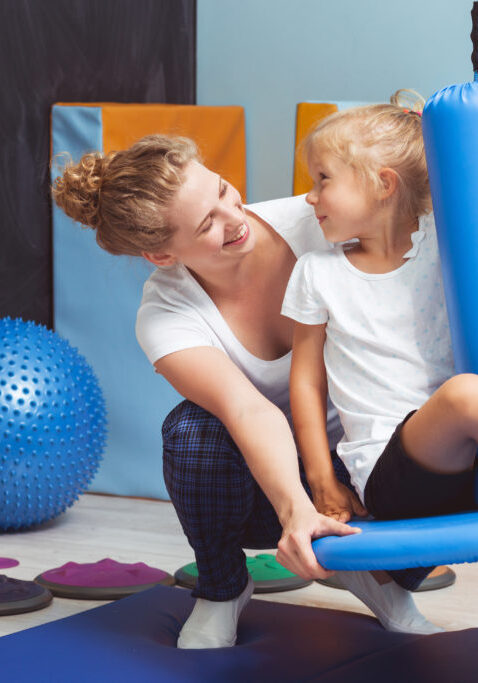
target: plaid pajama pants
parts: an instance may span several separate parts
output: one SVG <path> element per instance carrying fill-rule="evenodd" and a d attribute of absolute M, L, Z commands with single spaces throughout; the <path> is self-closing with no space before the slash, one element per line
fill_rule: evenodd
<path fill-rule="evenodd" d="M 192 596 L 217 601 L 223 601 L 235 598 L 244 590 L 248 579 L 245 554 L 241 548 L 263 549 L 276 547 L 281 535 L 281 527 L 274 509 L 254 479 L 243 457 L 222 423 L 211 414 L 189 401 L 182 401 L 166 418 L 163 425 L 163 466 L 166 485 L 184 532 L 195 554 L 199 576 Z M 409 590 L 419 585 L 432 568 L 418 568 L 389 572 L 398 583 Z M 351 487 L 349 475 L 341 460 L 335 455 L 333 459 L 335 472 L 339 481 Z M 310 494 L 302 464 L 299 459 L 301 478 L 306 491 Z"/>

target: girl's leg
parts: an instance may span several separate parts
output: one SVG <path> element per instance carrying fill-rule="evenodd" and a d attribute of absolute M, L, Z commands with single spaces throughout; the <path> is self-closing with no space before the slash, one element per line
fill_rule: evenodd
<path fill-rule="evenodd" d="M 478 437 L 478 377 L 474 375 L 460 375 L 449 380 L 417 411 L 407 417 L 394 433 L 371 473 L 365 491 L 365 503 L 368 510 L 377 518 L 392 519 L 452 513 L 476 508 L 476 483 L 474 471 Z"/>
<path fill-rule="evenodd" d="M 444 383 L 426 403 L 416 413 L 410 413 L 396 429 L 372 471 L 365 489 L 365 503 L 368 510 L 377 518 L 386 519 L 409 518 L 457 513 L 477 508 L 475 467 L 478 435 L 478 375 L 459 375 Z"/>
<path fill-rule="evenodd" d="M 458 474 L 474 468 L 478 439 L 478 375 L 462 374 L 454 377 L 444 383 L 433 395 L 403 426 L 401 433 L 401 442 L 407 455 L 425 468 L 437 473 L 446 474 Z"/>

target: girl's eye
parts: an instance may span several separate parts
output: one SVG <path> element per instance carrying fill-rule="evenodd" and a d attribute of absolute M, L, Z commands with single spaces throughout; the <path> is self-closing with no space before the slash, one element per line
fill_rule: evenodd
<path fill-rule="evenodd" d="M 319 173 L 319 180 L 322 181 L 327 179 L 328 177 L 323 173 Z"/>
<path fill-rule="evenodd" d="M 226 193 L 228 188 L 228 184 L 227 183 L 223 183 L 223 184 L 221 187 L 219 196 L 220 198 L 224 197 Z"/>
<path fill-rule="evenodd" d="M 201 232 L 201 234 L 207 233 L 211 228 L 213 224 L 213 219 L 211 216 L 209 223 L 205 226 Z"/>

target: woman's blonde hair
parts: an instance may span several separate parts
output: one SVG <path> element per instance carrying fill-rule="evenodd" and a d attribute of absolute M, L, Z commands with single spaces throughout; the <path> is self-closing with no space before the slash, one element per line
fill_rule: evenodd
<path fill-rule="evenodd" d="M 196 144 L 188 138 L 151 135 L 141 139 L 126 150 L 104 154 L 97 152 L 86 153 L 76 165 L 70 160 L 65 164 L 60 175 L 53 183 L 52 196 L 57 205 L 70 217 L 84 226 L 95 229 L 97 243 L 110 253 L 138 256 L 145 252 L 153 252 L 164 246 L 173 234 L 175 227 L 169 224 L 165 215 L 171 201 L 184 179 L 184 167 L 192 160 L 199 159 Z"/>
<path fill-rule="evenodd" d="M 421 110 L 424 103 L 424 99 L 412 91 L 400 90 L 391 97 L 391 104 L 380 104 L 357 107 L 335 113 L 323 120 L 309 133 L 304 142 L 303 150 L 310 165 L 318 149 L 332 154 L 354 169 L 357 174 L 373 188 L 379 189 L 380 185 L 379 170 L 387 166 L 396 172 L 399 180 L 400 208 L 412 217 L 423 215 L 431 210 L 431 200 L 422 132 Z M 403 97 L 409 97 L 411 93 L 416 96 L 410 105 L 410 100 L 403 105 Z"/>

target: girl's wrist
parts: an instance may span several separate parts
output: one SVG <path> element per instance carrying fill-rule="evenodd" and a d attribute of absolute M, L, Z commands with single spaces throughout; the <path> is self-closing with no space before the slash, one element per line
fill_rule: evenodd
<path fill-rule="evenodd" d="M 337 481 L 333 467 L 325 469 L 318 472 L 307 473 L 307 479 L 312 491 L 317 490 L 323 490 L 330 486 L 334 485 Z"/>

